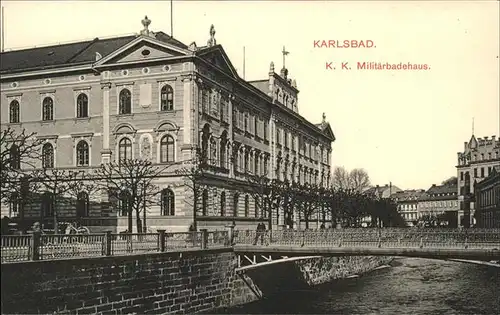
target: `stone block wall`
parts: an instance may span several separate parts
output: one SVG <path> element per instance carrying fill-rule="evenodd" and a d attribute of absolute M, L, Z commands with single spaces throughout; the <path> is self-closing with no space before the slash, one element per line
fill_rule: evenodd
<path fill-rule="evenodd" d="M 2 314 L 45 314 L 49 313 L 62 314 L 145 314 L 149 313 L 190 314 L 197 312 L 207 311 L 224 306 L 230 305 L 232 284 L 235 273 L 235 259 L 231 249 L 209 249 L 171 253 L 159 253 L 144 255 L 94 258 L 2 264 L 1 287 Z"/>
<path fill-rule="evenodd" d="M 264 297 L 288 290 L 304 289 L 311 286 L 320 285 L 338 279 L 342 279 L 354 275 L 362 274 L 373 270 L 392 261 L 393 257 L 377 256 L 347 256 L 345 257 L 329 257 L 313 258 L 276 264 L 250 270 L 245 273 L 235 277 L 232 284 L 232 291 L 231 306 L 235 306 L 252 302 Z"/>

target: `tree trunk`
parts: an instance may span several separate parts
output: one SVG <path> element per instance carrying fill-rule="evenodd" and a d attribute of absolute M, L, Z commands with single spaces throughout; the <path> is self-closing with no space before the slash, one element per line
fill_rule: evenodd
<path fill-rule="evenodd" d="M 130 204 L 127 204 L 128 208 L 127 214 L 128 216 L 128 233 L 132 233 L 132 225 L 133 219 L 132 208 Z M 130 203 L 130 199 L 129 202 Z"/>
<path fill-rule="evenodd" d="M 142 234 L 142 220 L 141 220 L 139 212 L 137 212 L 136 225 L 137 232 L 138 234 Z"/>
<path fill-rule="evenodd" d="M 57 211 L 57 207 L 56 196 L 54 193 L 52 200 L 53 216 L 54 234 L 59 234 L 58 228 Z"/>

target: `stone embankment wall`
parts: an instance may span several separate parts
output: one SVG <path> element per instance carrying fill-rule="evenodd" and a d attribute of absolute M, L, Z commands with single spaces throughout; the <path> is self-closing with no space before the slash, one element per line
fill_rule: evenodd
<path fill-rule="evenodd" d="M 51 261 L 42 261 L 2 264 L 1 290 L 2 314 L 121 314 L 172 313 L 191 314 L 230 305 L 232 284 L 235 274 L 236 261 L 232 249 L 209 249 L 171 253 L 159 253 L 129 256 L 105 257 Z"/>
<path fill-rule="evenodd" d="M 336 279 L 342 279 L 354 275 L 366 273 L 391 262 L 393 258 L 381 256 L 348 256 L 346 257 L 329 257 L 313 258 L 271 265 L 259 268 L 249 270 L 243 274 L 236 276 L 233 283 L 231 306 L 234 306 L 252 302 L 259 299 L 263 296 L 269 296 L 284 291 L 301 289 L 330 282 Z"/>
<path fill-rule="evenodd" d="M 377 257 L 334 257 L 310 259 L 270 265 L 250 270 L 242 274 L 236 274 L 237 259 L 231 248 L 223 249 L 192 250 L 173 253 L 156 253 L 128 256 L 100 257 L 92 258 L 25 262 L 2 264 L 1 289 L 1 314 L 145 314 L 149 313 L 178 314 L 189 314 L 203 312 L 216 313 L 216 309 L 248 303 L 287 290 L 295 290 L 360 273 L 366 272 L 389 262 L 391 258 Z"/>

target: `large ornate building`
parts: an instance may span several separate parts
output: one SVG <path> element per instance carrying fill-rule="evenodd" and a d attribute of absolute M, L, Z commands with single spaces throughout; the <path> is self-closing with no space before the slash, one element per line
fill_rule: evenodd
<path fill-rule="evenodd" d="M 475 184 L 475 198 L 476 210 L 477 226 L 487 228 L 500 228 L 500 166 L 492 169 L 492 172 L 483 180 Z"/>
<path fill-rule="evenodd" d="M 146 158 L 157 164 L 173 164 L 156 182 L 162 189 L 157 205 L 148 210 L 148 228 L 166 228 L 171 231 L 186 231 L 193 222 L 199 228 L 216 229 L 234 221 L 238 227 L 254 227 L 261 219 L 275 227 L 283 225 L 283 214 L 273 212 L 271 220 L 266 219 L 246 175 L 255 174 L 274 179 L 285 179 L 326 186 L 330 185 L 332 142 L 336 139 L 324 115 L 321 123 L 313 124 L 299 114 L 298 91 L 296 82 L 288 77 L 288 70 L 283 67 L 278 75 L 272 62 L 265 80 L 247 82 L 240 78 L 221 45 L 216 43 L 214 27 L 210 28 L 210 37 L 206 46 L 186 45 L 164 33 L 149 30 L 150 20 L 146 17 L 142 22 L 144 27 L 140 34 L 5 52 L 1 54 L 1 128 L 9 127 L 37 132 L 38 139 L 43 139 L 43 161 L 56 168 L 91 169 L 105 163 L 126 158 Z M 122 214 L 119 203 L 111 202 L 105 193 L 81 212 L 70 207 L 58 210 L 61 220 L 81 219 L 95 231 L 106 229 L 125 230 L 128 221 Z M 185 178 L 175 171 L 193 161 L 200 149 L 205 152 L 209 166 L 200 181 L 202 205 L 193 211 L 193 192 Z M 25 209 L 24 218 L 43 219 L 53 215 L 49 207 L 35 206 Z M 11 204 L 2 206 L 2 215 L 18 216 L 17 207 Z"/>
<path fill-rule="evenodd" d="M 475 193 L 474 188 L 475 184 L 480 182 L 491 173 L 494 167 L 500 166 L 500 139 L 497 140 L 495 135 L 490 139 L 487 137 L 481 138 L 477 138 L 473 135 L 469 141 L 464 143 L 464 152 L 458 152 L 457 176 L 458 178 L 458 197 L 461 205 L 460 210 L 460 223 L 466 226 L 474 223 L 474 215 L 475 207 L 473 199 Z"/>

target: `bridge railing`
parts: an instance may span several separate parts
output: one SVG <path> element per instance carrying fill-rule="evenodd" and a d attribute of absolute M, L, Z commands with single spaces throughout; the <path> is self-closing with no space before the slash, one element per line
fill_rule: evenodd
<path fill-rule="evenodd" d="M 272 245 L 299 247 L 310 246 L 319 247 L 323 246 L 332 247 L 368 247 L 391 248 L 452 248 L 456 249 L 463 248 L 477 249 L 494 248 L 500 248 L 500 229 L 408 229 L 387 228 L 381 229 L 369 228 L 359 229 L 353 228 L 349 229 L 307 230 L 275 230 L 262 232 L 254 231 L 239 231 L 235 238 L 235 244 Z"/>
<path fill-rule="evenodd" d="M 169 233 L 161 230 L 157 233 L 144 233 L 140 234 L 134 233 L 119 234 L 111 233 L 99 234 L 61 235 L 55 234 L 43 235 L 38 232 L 28 235 L 2 235 L 1 252 L 1 263 L 34 260 L 46 260 L 121 255 L 176 251 L 182 249 L 197 249 L 231 247 L 228 231 L 210 231 L 203 230 L 199 232 Z"/>

